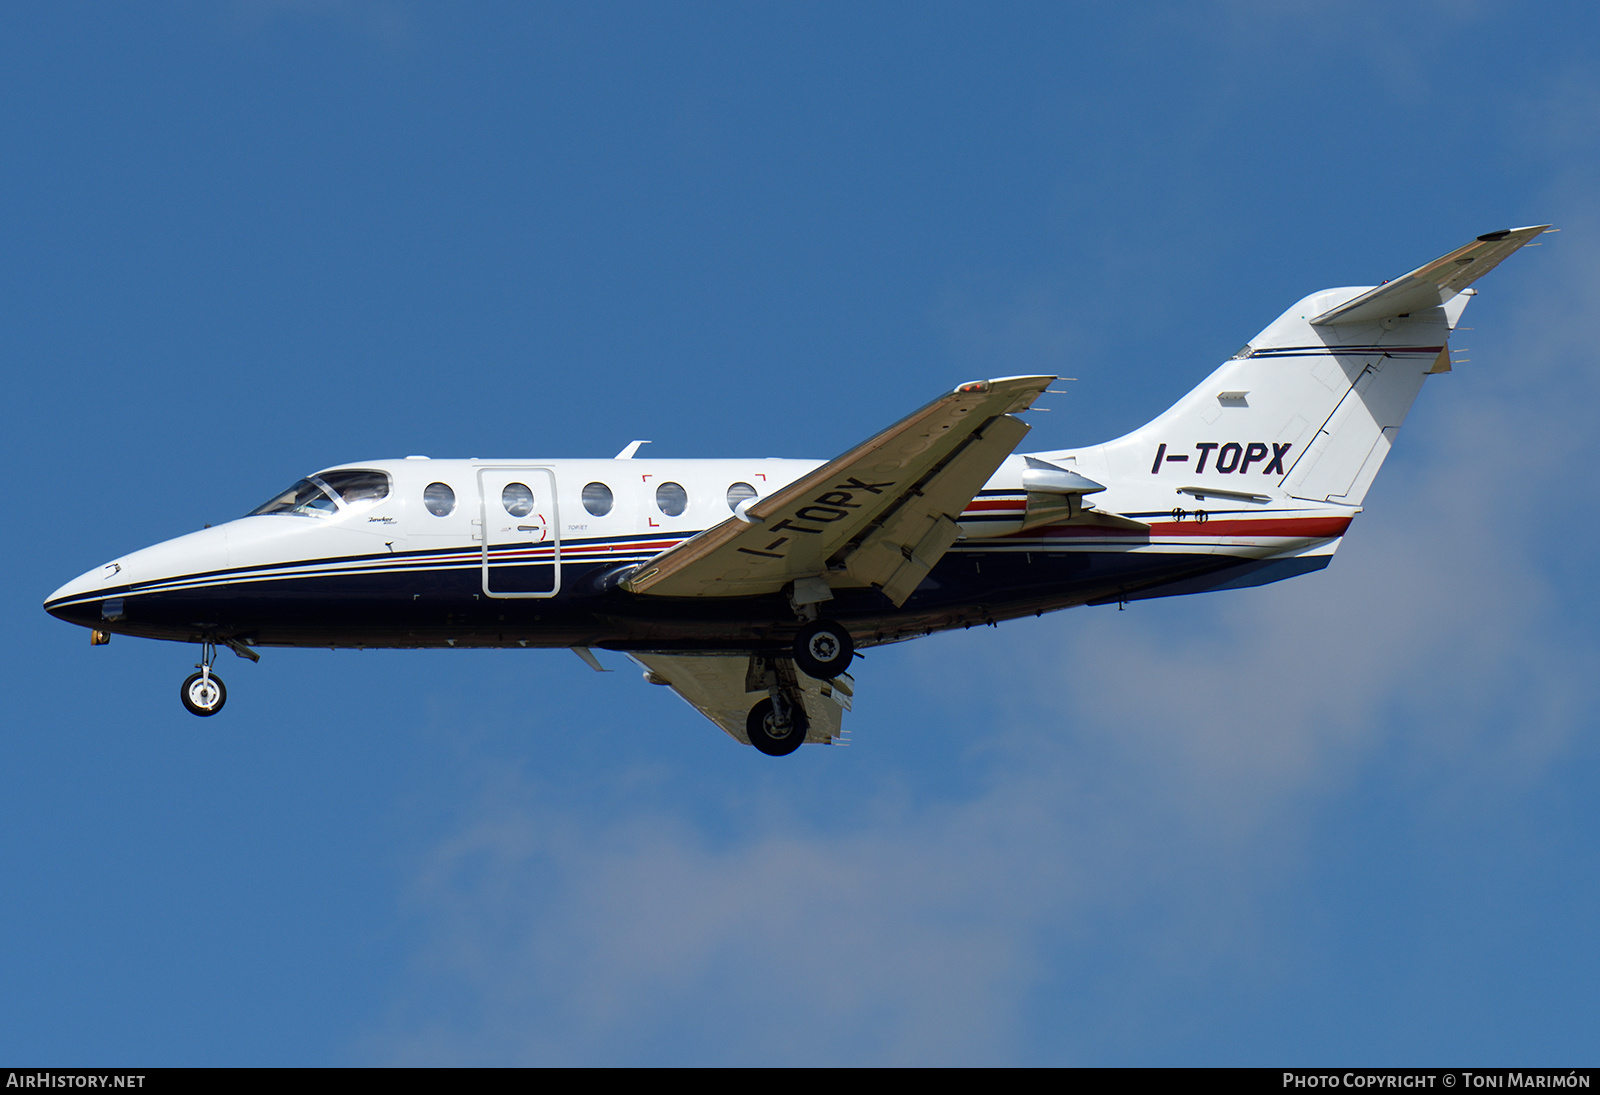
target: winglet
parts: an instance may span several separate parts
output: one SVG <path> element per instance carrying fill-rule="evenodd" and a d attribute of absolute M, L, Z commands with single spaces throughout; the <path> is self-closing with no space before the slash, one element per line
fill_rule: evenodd
<path fill-rule="evenodd" d="M 1312 326 L 1376 322 L 1427 310 L 1448 301 L 1523 246 L 1550 228 L 1549 224 L 1490 232 L 1479 236 L 1472 242 L 1394 280 L 1362 293 L 1353 299 L 1310 320 Z"/>

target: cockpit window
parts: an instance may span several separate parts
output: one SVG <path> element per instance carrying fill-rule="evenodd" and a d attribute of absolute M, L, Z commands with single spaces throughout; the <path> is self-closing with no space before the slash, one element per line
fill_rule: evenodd
<path fill-rule="evenodd" d="M 388 496 L 390 488 L 388 474 L 373 470 L 339 470 L 305 478 L 251 512 L 247 516 L 278 514 L 324 517 L 333 515 L 341 509 L 354 504 L 380 501 Z"/>
<path fill-rule="evenodd" d="M 325 472 L 315 478 L 325 484 L 341 497 L 347 506 L 360 502 L 372 502 L 384 500 L 390 492 L 389 477 L 386 473 L 374 470 L 351 469 Z"/>
<path fill-rule="evenodd" d="M 289 488 L 249 513 L 247 516 L 278 514 L 290 514 L 306 516 L 329 516 L 335 513 L 338 507 L 333 493 L 320 485 L 310 477 L 299 481 Z"/>

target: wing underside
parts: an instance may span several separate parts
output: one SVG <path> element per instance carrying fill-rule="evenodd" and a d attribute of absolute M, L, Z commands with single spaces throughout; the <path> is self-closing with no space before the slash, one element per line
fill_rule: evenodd
<path fill-rule="evenodd" d="M 768 693 L 764 686 L 751 690 L 751 659 L 747 656 L 711 655 L 670 655 L 647 653 L 628 655 L 647 670 L 647 680 L 670 687 L 689 704 L 741 744 L 750 744 L 745 722 L 751 709 Z M 799 674 L 796 678 L 809 723 L 806 741 L 810 743 L 841 743 L 843 712 L 850 708 L 855 681 L 846 673 L 826 682 Z"/>

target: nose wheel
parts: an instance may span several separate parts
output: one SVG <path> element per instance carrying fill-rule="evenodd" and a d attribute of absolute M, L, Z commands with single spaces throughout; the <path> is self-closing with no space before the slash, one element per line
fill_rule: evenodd
<path fill-rule="evenodd" d="M 186 679 L 181 687 L 181 698 L 184 706 L 192 714 L 203 717 L 210 716 L 221 710 L 226 700 L 226 688 L 220 677 L 203 672 L 196 672 Z"/>
<path fill-rule="evenodd" d="M 226 702 L 226 689 L 222 679 L 211 671 L 216 651 L 215 643 L 202 643 L 202 662 L 196 666 L 199 671 L 188 677 L 181 686 L 180 697 L 185 708 L 195 716 L 206 717 L 219 712 Z"/>

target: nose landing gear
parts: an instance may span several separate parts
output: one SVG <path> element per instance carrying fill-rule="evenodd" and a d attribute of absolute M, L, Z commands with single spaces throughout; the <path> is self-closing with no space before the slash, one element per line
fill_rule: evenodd
<path fill-rule="evenodd" d="M 219 712 L 226 701 L 226 689 L 222 679 L 211 672 L 211 667 L 216 655 L 216 644 L 206 641 L 202 646 L 202 662 L 195 667 L 201 671 L 188 677 L 181 686 L 180 695 L 184 707 L 195 716 L 206 717 Z"/>
<path fill-rule="evenodd" d="M 186 709 L 195 715 L 203 717 L 212 715 L 220 711 L 226 700 L 226 688 L 220 677 L 210 674 L 204 667 L 201 672 L 193 674 L 184 681 L 181 690 L 181 699 Z"/>

